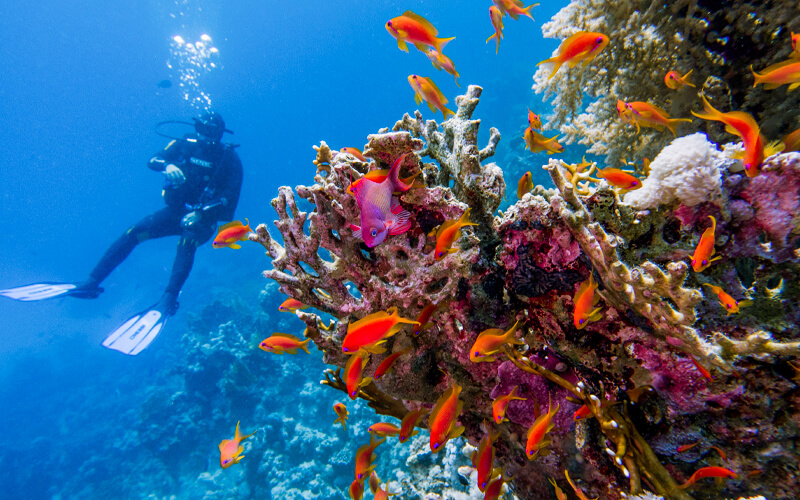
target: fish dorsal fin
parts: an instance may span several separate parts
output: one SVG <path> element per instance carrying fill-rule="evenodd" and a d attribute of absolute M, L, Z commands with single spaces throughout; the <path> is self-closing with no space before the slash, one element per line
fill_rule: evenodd
<path fill-rule="evenodd" d="M 224 230 L 235 227 L 244 227 L 244 226 L 241 221 L 236 220 L 238 221 L 233 221 L 225 224 L 219 227 L 218 229 L 218 233 Z"/>
<path fill-rule="evenodd" d="M 438 30 L 426 19 L 410 10 L 408 10 L 402 15 L 414 20 L 421 24 L 428 32 L 434 36 L 438 34 Z"/>
<path fill-rule="evenodd" d="M 559 56 L 565 50 L 573 44 L 582 37 L 588 33 L 585 31 L 580 31 L 565 39 L 561 44 L 558 51 Z M 587 51 L 582 51 L 585 52 Z"/>
<path fill-rule="evenodd" d="M 488 335 L 496 336 L 500 336 L 504 334 L 503 330 L 496 328 L 491 328 L 493 329 L 489 329 L 485 330 L 479 334 L 477 338 L 479 339 L 485 336 L 490 336 Z"/>
<path fill-rule="evenodd" d="M 290 339 L 292 340 L 299 341 L 300 339 L 295 336 L 290 334 L 282 333 L 274 332 L 276 333 L 273 333 L 272 337 L 278 337 Z"/>
<path fill-rule="evenodd" d="M 452 226 L 458 221 L 454 220 L 447 220 L 440 226 L 436 233 L 436 235 L 437 239 L 445 230 L 451 226 Z"/>

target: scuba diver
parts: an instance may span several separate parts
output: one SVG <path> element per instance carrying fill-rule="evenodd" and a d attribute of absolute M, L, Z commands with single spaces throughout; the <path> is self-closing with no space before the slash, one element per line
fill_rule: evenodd
<path fill-rule="evenodd" d="M 168 284 L 160 300 L 151 307 L 132 316 L 103 341 L 103 346 L 131 355 L 136 355 L 149 345 L 163 328 L 168 317 L 174 314 L 178 307 L 178 295 L 192 268 L 196 249 L 214 235 L 218 221 L 231 220 L 238 202 L 243 176 L 241 161 L 234 146 L 220 141 L 226 130 L 223 118 L 215 112 L 205 112 L 198 118 L 193 118 L 195 133 L 177 138 L 158 133 L 174 140 L 149 160 L 148 167 L 165 175 L 166 181 L 163 196 L 166 206 L 133 225 L 111 245 L 84 282 L 76 283 L 39 283 L 0 291 L 0 295 L 22 301 L 36 301 L 65 296 L 88 299 L 95 298 L 104 290 L 99 285 L 131 252 L 141 241 L 168 236 L 181 236 Z"/>

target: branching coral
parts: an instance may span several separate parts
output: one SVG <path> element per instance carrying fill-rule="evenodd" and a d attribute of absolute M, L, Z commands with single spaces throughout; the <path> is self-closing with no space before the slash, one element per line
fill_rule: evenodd
<path fill-rule="evenodd" d="M 647 0 L 574 0 L 541 27 L 545 37 L 563 39 L 578 31 L 598 31 L 609 36 L 610 42 L 603 53 L 588 65 L 561 69 L 551 80 L 547 80 L 551 68 L 543 66 L 536 72 L 534 89 L 553 105 L 555 111 L 547 126 L 561 129 L 567 143 L 577 142 L 590 146 L 590 153 L 607 154 L 606 163 L 617 166 L 623 158 L 653 157 L 672 137 L 668 132 L 646 132 L 636 135 L 635 129 L 623 125 L 617 116 L 616 101 L 645 101 L 664 108 L 674 117 L 688 117 L 690 108 L 696 103 L 695 90 L 689 87 L 677 92 L 665 86 L 664 77 L 668 70 L 693 71 L 690 80 L 711 95 L 726 97 L 732 109 L 746 108 L 757 115 L 768 138 L 775 138 L 792 130 L 793 118 L 797 116 L 798 96 L 786 95 L 783 90 L 767 91 L 753 88 L 749 65 L 760 68 L 788 58 L 790 50 L 789 31 L 800 32 L 800 16 L 795 5 L 782 2 L 710 2 L 683 0 L 669 4 Z M 585 94 L 593 100 L 582 112 L 582 102 Z M 682 131 L 694 131 L 700 124 L 682 125 Z M 713 128 L 715 140 L 721 140 L 721 128 Z"/>
<path fill-rule="evenodd" d="M 794 202 L 788 193 L 778 204 L 753 201 L 754 187 L 771 185 L 776 171 L 794 175 L 794 162 L 778 158 L 764 168 L 765 181 L 730 183 L 730 173 L 701 136 L 704 148 L 677 167 L 671 157 L 664 160 L 665 170 L 675 174 L 677 199 L 656 202 L 658 209 L 640 210 L 622 202 L 612 187 L 594 177 L 596 164 L 584 170 L 553 160 L 547 167 L 557 190 L 538 188 L 498 216 L 494 215 L 506 183 L 497 165 L 480 163 L 493 153 L 499 133 L 491 133 L 490 144 L 480 151 L 476 143 L 478 121 L 471 118 L 480 90 L 471 86 L 467 95 L 457 98 L 459 113 L 441 125 L 406 115 L 393 129 L 369 136 L 365 154 L 376 161 L 374 166 L 331 151 L 323 142 L 317 149 L 316 185 L 281 188 L 274 202 L 283 244 L 274 241 L 262 224 L 252 237 L 266 247 L 275 268 L 264 275 L 278 281 L 283 292 L 337 318 L 329 327 L 314 312 L 296 312 L 328 364 L 343 367 L 347 359 L 340 346 L 350 322 L 395 306 L 403 317 L 414 318 L 429 302 L 440 306 L 420 336 L 402 330 L 386 341 L 387 353 L 372 357 L 367 373 L 390 354 L 411 350 L 396 360 L 393 372 L 368 384 L 361 394 L 378 413 L 400 417 L 410 409 L 430 408 L 445 389 L 455 383 L 463 386 L 464 411 L 459 420 L 472 444 L 482 436 L 481 423 L 492 416 L 492 400 L 516 387 L 524 399 L 511 404 L 495 445 L 498 464 L 514 476 L 518 495 L 527 499 L 545 496 L 546 476 L 561 476 L 565 467 L 582 474 L 582 486 L 594 496 L 612 484 L 637 495 L 647 487 L 670 499 L 690 499 L 675 480 L 692 472 L 673 463 L 663 444 L 686 422 L 720 421 L 714 432 L 741 433 L 750 422 L 724 420 L 724 409 L 750 394 L 725 374 L 742 369 L 740 357 L 752 354 L 788 355 L 796 351 L 796 339 L 775 340 L 748 324 L 736 330 L 721 323 L 720 313 L 697 315 L 704 306 L 699 277 L 690 273 L 684 256 L 696 242 L 695 225 L 709 213 L 719 216 L 720 230 L 754 239 L 756 235 L 736 231 L 713 202 L 736 201 L 741 206 L 732 212 L 757 220 L 769 211 L 783 215 Z M 422 185 L 399 195 L 401 205 L 412 214 L 412 229 L 369 250 L 353 237 L 346 225 L 359 217 L 358 208 L 345 188 L 369 169 L 387 165 L 412 150 L 403 164 L 403 177 L 420 173 Z M 509 361 L 470 362 L 470 346 L 486 328 L 508 329 L 517 322 L 525 345 L 508 353 Z M 537 411 L 550 402 L 563 408 L 553 419 L 551 455 L 528 463 L 522 456 L 525 431 L 534 423 Z M 579 331 L 573 325 L 574 289 L 592 273 L 601 284 L 603 319 Z M 465 231 L 453 254 L 440 261 L 433 259 L 431 229 L 460 216 L 469 205 L 479 226 Z M 769 229 L 776 236 L 774 261 L 791 269 L 792 218 Z M 675 355 L 675 346 L 723 369 L 712 383 L 694 371 L 689 359 Z M 589 404 L 593 418 L 575 430 L 568 411 L 576 402 Z M 626 395 L 634 383 L 655 386 L 654 394 L 631 406 Z M 692 186 L 689 166 L 710 159 L 707 175 Z M 328 371 L 325 383 L 340 390 L 344 385 L 337 371 Z M 794 289 L 770 285 L 775 297 L 794 296 Z M 779 414 L 761 418 L 768 429 L 778 429 Z M 720 199 L 713 181 L 719 173 L 726 179 Z M 295 202 L 297 195 L 315 206 L 306 213 Z M 781 429 L 782 437 L 800 435 L 796 428 Z M 575 463 L 575 444 L 585 459 L 581 467 Z M 725 268 L 731 274 L 731 265 L 715 264 L 711 271 Z M 620 401 L 605 406 L 597 396 Z M 426 155 L 435 163 L 420 163 Z M 716 283 L 722 276 L 708 273 Z"/>

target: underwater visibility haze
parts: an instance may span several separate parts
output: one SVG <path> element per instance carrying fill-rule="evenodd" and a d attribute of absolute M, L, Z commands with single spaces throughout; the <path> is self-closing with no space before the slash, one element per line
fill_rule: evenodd
<path fill-rule="evenodd" d="M 3 6 L 2 161 L 0 333 L 0 481 L 2 498 L 299 499 L 650 499 L 793 499 L 799 497 L 797 440 L 800 433 L 800 287 L 800 6 L 793 2 L 569 0 L 536 4 L 516 0 L 371 2 L 216 2 L 185 0 L 118 3 L 90 0 L 77 6 L 43 0 Z"/>

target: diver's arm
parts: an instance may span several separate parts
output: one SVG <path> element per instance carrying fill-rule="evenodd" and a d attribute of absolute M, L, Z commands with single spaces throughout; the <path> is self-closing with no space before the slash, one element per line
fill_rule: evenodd
<path fill-rule="evenodd" d="M 178 162 L 181 156 L 182 141 L 172 140 L 166 147 L 160 151 L 149 160 L 147 166 L 152 170 L 159 172 L 165 172 L 168 165 Z"/>

